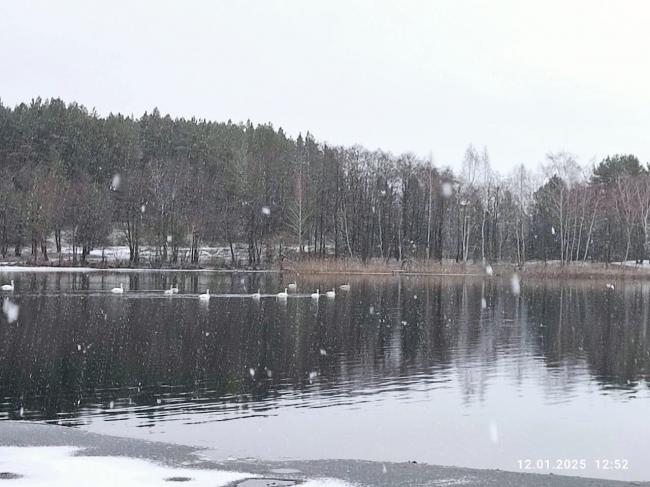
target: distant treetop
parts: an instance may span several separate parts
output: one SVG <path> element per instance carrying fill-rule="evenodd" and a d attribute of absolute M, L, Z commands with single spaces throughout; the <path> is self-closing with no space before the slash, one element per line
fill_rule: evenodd
<path fill-rule="evenodd" d="M 647 168 L 643 167 L 640 163 L 637 157 L 631 154 L 625 155 L 617 154 L 612 156 L 608 156 L 597 165 L 592 176 L 592 182 L 597 184 L 599 183 L 610 184 L 620 177 L 627 176 L 637 176 L 648 172 Z"/>

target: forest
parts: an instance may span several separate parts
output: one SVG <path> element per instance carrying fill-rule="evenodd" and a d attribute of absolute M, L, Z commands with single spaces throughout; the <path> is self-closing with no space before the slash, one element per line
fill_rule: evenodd
<path fill-rule="evenodd" d="M 184 258 L 197 265 L 201 246 L 218 243 L 231 249 L 227 266 L 259 266 L 301 257 L 403 260 L 411 259 L 452 260 L 459 262 L 510 262 L 522 265 L 528 261 L 590 262 L 639 261 L 650 258 L 650 173 L 632 154 L 617 154 L 581 165 L 572 154 L 562 151 L 548 153 L 543 162 L 525 161 L 505 176 L 492 169 L 488 149 L 467 148 L 456 172 L 409 153 L 397 155 L 360 146 L 342 147 L 320 142 L 308 131 L 293 138 L 270 124 L 220 122 L 164 116 L 156 109 L 138 118 L 119 114 L 101 116 L 79 104 L 40 98 L 11 107 L 0 104 L 0 254 L 42 262 L 68 248 L 72 262 L 84 262 L 91 250 L 118 243 L 128 246 L 130 265 L 140 264 L 144 247 L 152 249 L 157 265 L 176 265 Z M 244 258 L 234 249 L 245 247 Z"/>

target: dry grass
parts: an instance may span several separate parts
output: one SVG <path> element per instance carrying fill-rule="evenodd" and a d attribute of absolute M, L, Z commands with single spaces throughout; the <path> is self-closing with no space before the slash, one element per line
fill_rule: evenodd
<path fill-rule="evenodd" d="M 394 260 L 387 261 L 383 259 L 372 259 L 366 262 L 359 259 L 343 258 L 322 258 L 306 257 L 286 265 L 284 270 L 307 274 L 353 274 L 376 275 L 418 274 L 425 275 L 485 275 L 485 270 L 482 266 L 475 264 L 464 264 L 449 260 L 441 262 L 430 260 L 409 260 L 401 262 Z"/>
<path fill-rule="evenodd" d="M 521 275 L 534 278 L 551 279 L 646 279 L 650 278 L 650 270 L 646 268 L 625 266 L 618 264 L 590 263 L 574 263 L 563 266 L 558 263 L 528 263 L 520 271 Z"/>
<path fill-rule="evenodd" d="M 475 263 L 457 263 L 452 260 L 437 261 L 425 260 L 416 260 L 400 263 L 394 260 L 372 259 L 364 263 L 360 259 L 340 258 L 322 258 L 306 257 L 284 266 L 283 270 L 303 274 L 335 274 L 389 276 L 394 275 L 467 276 L 487 276 L 486 270 L 482 265 Z M 508 276 L 516 272 L 522 277 L 544 279 L 650 279 L 650 269 L 638 267 L 628 267 L 614 264 L 594 263 L 577 263 L 563 266 L 558 262 L 531 262 L 520 268 L 516 264 L 502 263 L 492 265 L 494 276 Z"/>

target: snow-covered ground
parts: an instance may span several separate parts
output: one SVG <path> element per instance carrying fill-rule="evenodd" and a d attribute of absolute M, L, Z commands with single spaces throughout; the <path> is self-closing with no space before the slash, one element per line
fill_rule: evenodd
<path fill-rule="evenodd" d="M 649 268 L 650 268 L 650 261 L 648 261 L 644 260 L 641 264 L 637 263 L 637 261 L 633 260 L 628 260 L 630 261 L 618 262 L 611 263 L 614 265 L 620 265 L 628 267 Z"/>
<path fill-rule="evenodd" d="M 74 455 L 80 448 L 59 446 L 40 446 L 36 447 L 0 447 L 0 471 L 11 487 L 67 487 L 75 485 L 101 487 L 157 487 L 181 482 L 189 487 L 213 487 L 229 485 L 234 482 L 259 476 L 240 472 L 202 469 L 176 468 L 157 464 L 149 461 L 127 457 Z M 351 485 L 341 481 L 330 479 L 307 480 L 300 485 L 307 487 L 345 487 Z"/>
<path fill-rule="evenodd" d="M 53 272 L 76 272 L 81 273 L 94 272 L 102 269 L 98 269 L 85 267 L 62 267 L 40 266 L 29 266 L 11 265 L 10 263 L 0 262 L 0 274 L 27 272 L 31 273 L 44 272 L 50 273 Z"/>
<path fill-rule="evenodd" d="M 99 262 L 104 258 L 108 263 L 119 262 L 128 262 L 130 255 L 129 247 L 121 245 L 114 245 L 101 248 L 93 249 L 86 258 L 90 261 Z M 230 261 L 231 256 L 229 247 L 225 246 L 210 247 L 206 246 L 199 249 L 199 263 L 207 263 L 217 259 L 221 259 Z M 150 247 L 145 246 L 140 248 L 140 258 L 144 263 L 155 258 L 155 249 Z M 189 261 L 190 248 L 183 248 L 179 249 L 179 260 Z M 235 248 L 236 258 L 241 259 L 247 257 L 247 250 L 237 245 Z M 62 254 L 66 259 L 72 257 L 72 247 L 62 246 Z M 50 256 L 52 260 L 58 258 L 58 254 L 54 253 L 50 250 Z"/>

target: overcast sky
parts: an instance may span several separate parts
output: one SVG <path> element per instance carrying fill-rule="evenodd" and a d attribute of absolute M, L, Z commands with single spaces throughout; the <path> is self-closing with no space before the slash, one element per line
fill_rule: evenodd
<path fill-rule="evenodd" d="M 569 150 L 583 163 L 610 153 L 636 153 L 643 162 L 650 158 L 650 2 L 640 1 L 497 1 L 448 0 L 414 1 L 268 1 L 90 1 L 8 0 L 0 3 L 0 99 L 8 106 L 39 96 L 77 101 L 101 113 L 120 112 L 138 116 L 156 106 L 164 113 L 220 120 L 271 122 L 293 136 L 309 130 L 321 141 L 339 145 L 361 144 L 369 148 L 426 155 L 431 151 L 438 165 L 458 166 L 469 143 L 488 148 L 493 165 L 504 173 L 516 164 L 537 165 L 548 151 Z"/>

